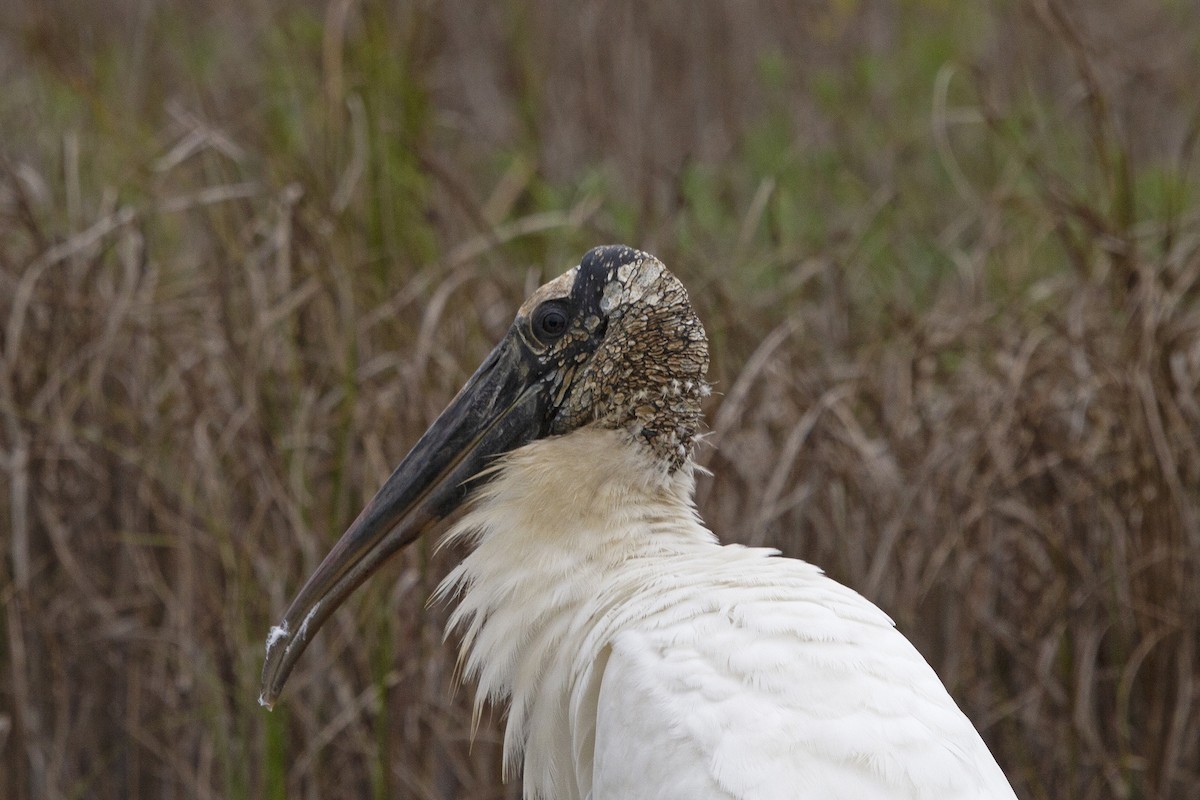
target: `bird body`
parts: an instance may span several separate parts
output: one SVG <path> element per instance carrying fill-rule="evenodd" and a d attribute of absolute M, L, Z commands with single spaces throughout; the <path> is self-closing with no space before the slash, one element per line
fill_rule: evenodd
<path fill-rule="evenodd" d="M 508 704 L 505 770 L 521 764 L 528 800 L 678 800 L 833 798 L 1010 798 L 1014 795 L 981 739 L 926 662 L 877 607 L 803 561 L 778 557 L 776 550 L 720 544 L 694 512 L 692 469 L 665 472 L 617 431 L 585 429 L 564 436 L 536 441 L 504 457 L 469 512 L 447 537 L 470 540 L 472 550 L 438 589 L 442 597 L 459 597 L 450 625 L 462 635 L 465 672 L 478 683 L 477 703 Z"/>
<path fill-rule="evenodd" d="M 536 291 L 522 306 L 511 329 L 376 494 L 312 575 L 268 637 L 261 703 L 270 707 L 311 637 L 335 607 L 390 555 L 438 524 L 465 502 L 470 506 L 445 539 L 466 545 L 468 553 L 438 588 L 437 596 L 457 603 L 448 626 L 462 637 L 462 670 L 477 683 L 476 716 L 487 702 L 506 708 L 505 773 L 523 772 L 525 800 L 769 800 L 827 798 L 1013 799 L 1012 790 L 980 737 L 923 658 L 878 607 L 805 562 L 783 558 L 774 550 L 719 544 L 694 510 L 694 446 L 707 387 L 708 340 L 681 284 L 656 258 L 623 246 L 589 251 L 580 264 Z"/>

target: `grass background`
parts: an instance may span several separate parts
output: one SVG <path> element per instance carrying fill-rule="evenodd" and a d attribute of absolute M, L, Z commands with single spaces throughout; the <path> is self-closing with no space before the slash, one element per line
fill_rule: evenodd
<path fill-rule="evenodd" d="M 951 0 L 759 2 L 268 0 L 199 2 L 0 0 L 0 796 L 8 798 L 518 798 L 519 784 L 499 782 L 498 712 L 472 738 L 468 688 L 453 689 L 454 645 L 440 642 L 445 609 L 424 604 L 449 562 L 426 543 L 396 559 L 324 627 L 270 716 L 256 706 L 264 636 L 304 577 L 507 326 L 523 294 L 598 243 L 627 242 L 655 252 L 684 279 L 711 333 L 715 385 L 700 511 L 724 540 L 773 545 L 818 564 L 881 605 L 930 659 L 1024 798 L 1194 798 L 1200 795 L 1200 216 L 1196 164 L 1200 14 L 1191 0 Z"/>

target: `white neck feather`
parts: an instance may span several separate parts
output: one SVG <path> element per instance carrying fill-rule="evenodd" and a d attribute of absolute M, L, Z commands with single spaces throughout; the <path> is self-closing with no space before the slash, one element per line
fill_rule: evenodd
<path fill-rule="evenodd" d="M 572 770 L 564 743 L 568 741 L 567 699 L 579 668 L 575 661 L 597 620 L 594 615 L 599 602 L 616 603 L 637 589 L 624 578 L 633 563 L 714 548 L 717 540 L 699 521 L 692 503 L 694 481 L 691 463 L 672 472 L 621 431 L 584 427 L 567 435 L 536 441 L 502 458 L 490 483 L 480 491 L 470 512 L 448 533 L 445 542 L 467 540 L 474 549 L 440 585 L 435 597 L 461 596 L 449 627 L 462 633 L 462 661 L 466 676 L 477 681 L 476 716 L 484 702 L 510 703 L 505 739 L 505 773 L 524 758 L 525 775 L 559 775 Z"/>

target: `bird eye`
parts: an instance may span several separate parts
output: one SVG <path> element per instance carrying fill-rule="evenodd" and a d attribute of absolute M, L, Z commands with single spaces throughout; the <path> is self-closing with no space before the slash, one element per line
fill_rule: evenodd
<path fill-rule="evenodd" d="M 538 308 L 534 315 L 533 322 L 535 334 L 543 341 L 551 341 L 559 338 L 567 332 L 569 320 L 567 312 L 559 303 L 547 302 Z"/>

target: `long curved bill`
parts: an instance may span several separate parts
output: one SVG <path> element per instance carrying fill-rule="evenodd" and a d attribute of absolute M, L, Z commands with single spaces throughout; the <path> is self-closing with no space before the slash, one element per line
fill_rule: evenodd
<path fill-rule="evenodd" d="M 495 349 L 389 477 L 300 590 L 277 626 L 272 628 L 267 640 L 260 704 L 271 709 L 289 675 L 313 635 L 345 598 L 390 556 L 452 513 L 466 498 L 469 483 L 494 457 L 540 437 L 546 424 L 547 394 L 538 375 L 537 361 L 513 329 Z"/>

